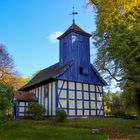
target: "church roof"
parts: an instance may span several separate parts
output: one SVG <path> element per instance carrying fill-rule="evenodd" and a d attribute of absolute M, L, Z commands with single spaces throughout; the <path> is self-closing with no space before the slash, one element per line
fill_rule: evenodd
<path fill-rule="evenodd" d="M 19 89 L 21 91 L 28 90 L 28 89 L 37 85 L 44 84 L 42 83 L 49 81 L 47 80 L 51 80 L 55 78 L 56 78 L 57 75 L 59 75 L 65 71 L 65 70 L 71 66 L 72 61 L 69 62 L 62 66 L 57 63 L 49 67 L 42 70 L 37 74 L 24 86 Z"/>
<path fill-rule="evenodd" d="M 34 93 L 27 92 L 23 91 L 16 91 L 14 94 L 14 96 L 15 100 L 24 101 L 37 101 L 37 99 Z"/>
<path fill-rule="evenodd" d="M 71 65 L 72 67 L 73 61 L 71 61 L 62 66 L 58 63 L 55 64 L 47 68 L 42 70 L 34 77 L 24 86 L 19 89 L 19 91 L 24 91 L 29 90 L 29 89 L 42 84 L 46 82 L 54 79 L 58 77 L 62 74 L 68 69 L 70 68 Z M 96 74 L 97 76 L 100 80 L 103 85 L 107 85 L 107 84 L 95 68 L 91 63 L 91 67 L 92 69 Z"/>
<path fill-rule="evenodd" d="M 65 36 L 69 33 L 71 32 L 75 32 L 83 35 L 86 36 L 90 37 L 92 35 L 88 33 L 82 29 L 77 25 L 76 26 L 75 21 L 62 35 L 57 38 L 58 40 L 59 38 L 59 40 Z"/>
<path fill-rule="evenodd" d="M 103 85 L 107 86 L 107 83 L 106 82 L 99 73 L 95 67 L 91 64 L 91 67 L 92 69 L 96 74 L 100 80 L 103 84 Z"/>

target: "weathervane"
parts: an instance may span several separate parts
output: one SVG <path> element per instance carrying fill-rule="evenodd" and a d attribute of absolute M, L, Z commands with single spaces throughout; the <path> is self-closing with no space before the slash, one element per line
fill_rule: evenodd
<path fill-rule="evenodd" d="M 74 6 L 73 8 L 73 12 L 69 15 L 73 15 L 73 23 L 75 23 L 75 15 L 79 14 L 77 13 L 79 12 L 75 12 Z"/>

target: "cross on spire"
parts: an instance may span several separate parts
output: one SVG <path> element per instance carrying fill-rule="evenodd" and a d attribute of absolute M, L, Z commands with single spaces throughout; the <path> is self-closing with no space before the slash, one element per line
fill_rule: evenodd
<path fill-rule="evenodd" d="M 69 15 L 73 15 L 73 23 L 75 23 L 75 15 L 79 14 L 77 13 L 79 12 L 75 12 L 75 8 L 73 6 L 73 12 Z"/>

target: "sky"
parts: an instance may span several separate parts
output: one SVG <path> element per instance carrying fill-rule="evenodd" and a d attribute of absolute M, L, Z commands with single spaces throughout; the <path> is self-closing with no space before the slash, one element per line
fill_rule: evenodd
<path fill-rule="evenodd" d="M 13 59 L 17 70 L 22 76 L 26 77 L 31 75 L 37 71 L 45 68 L 59 61 L 59 52 L 58 50 L 59 46 L 59 42 L 56 37 L 65 31 L 72 23 L 72 17 L 70 14 L 74 5 L 75 11 L 79 13 L 75 17 L 76 23 L 87 32 L 92 33 L 95 29 L 95 18 L 94 13 L 91 7 L 87 6 L 86 0 L 54 0 L 56 1 L 48 0 L 0 0 L 0 43 L 5 45 L 8 52 L 9 52 Z M 91 44 L 91 49 L 92 55 L 95 51 Z"/>
<path fill-rule="evenodd" d="M 75 7 L 75 11 L 79 14 L 75 16 L 76 24 L 86 31 L 86 32 L 91 33 L 96 30 L 95 18 L 95 14 L 93 10 L 90 6 L 87 6 L 86 0 L 45 0 L 0 0 L 0 43 L 5 45 L 8 52 L 12 57 L 14 61 L 16 70 L 18 71 L 21 76 L 26 77 L 30 76 L 39 70 L 43 69 L 58 62 L 59 60 L 59 42 L 56 38 L 62 33 L 66 31 L 68 27 L 72 24 L 72 17 L 70 14 L 73 10 L 73 6 Z M 91 64 L 96 53 L 96 50 L 92 43 L 93 41 L 91 37 L 90 42 L 91 58 Z M 114 90 L 118 90 L 115 86 L 110 87 Z"/>

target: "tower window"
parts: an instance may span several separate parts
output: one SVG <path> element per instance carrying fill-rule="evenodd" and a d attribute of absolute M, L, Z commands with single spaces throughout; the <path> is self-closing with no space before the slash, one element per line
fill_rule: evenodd
<path fill-rule="evenodd" d="M 72 43 L 75 43 L 77 39 L 77 36 L 76 35 L 72 35 Z"/>
<path fill-rule="evenodd" d="M 83 67 L 80 67 L 80 74 L 83 74 Z"/>
<path fill-rule="evenodd" d="M 86 68 L 80 67 L 79 70 L 80 74 L 87 75 L 88 75 L 88 69 Z"/>

